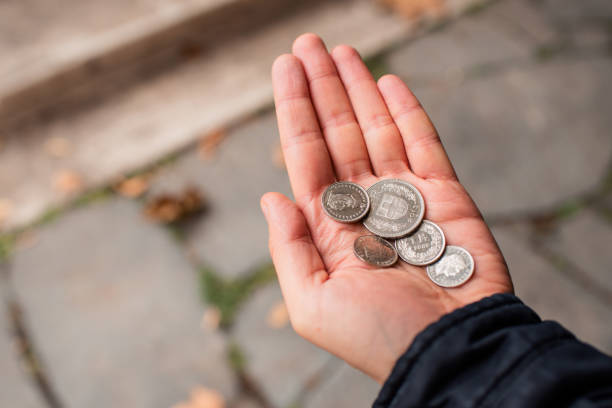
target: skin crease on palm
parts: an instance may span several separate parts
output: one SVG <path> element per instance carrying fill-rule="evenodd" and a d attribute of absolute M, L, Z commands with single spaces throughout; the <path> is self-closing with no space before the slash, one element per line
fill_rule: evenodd
<path fill-rule="evenodd" d="M 272 69 L 276 110 L 283 152 L 296 203 L 278 193 L 266 193 L 260 202 L 268 223 L 270 250 L 293 327 L 304 338 L 336 355 L 381 383 L 388 377 L 396 361 L 405 351 L 420 331 L 451 311 L 495 293 L 512 292 L 513 288 L 503 256 L 476 206 L 458 180 L 433 125 L 412 93 L 398 77 L 387 74 L 376 83 L 354 48 L 342 45 L 329 52 L 320 38 L 313 34 L 303 34 L 295 40 L 292 54 L 281 55 L 274 63 Z M 377 268 L 361 262 L 353 255 L 353 242 L 359 236 L 369 233 L 362 224 L 341 224 L 326 216 L 321 207 L 320 198 L 326 187 L 337 180 L 349 180 L 366 188 L 384 178 L 397 178 L 413 183 L 423 195 L 426 207 L 425 217 L 439 225 L 444 231 L 448 244 L 465 247 L 474 257 L 475 271 L 471 279 L 460 287 L 448 289 L 439 287 L 429 280 L 424 269 L 399 262 L 391 268 Z"/>

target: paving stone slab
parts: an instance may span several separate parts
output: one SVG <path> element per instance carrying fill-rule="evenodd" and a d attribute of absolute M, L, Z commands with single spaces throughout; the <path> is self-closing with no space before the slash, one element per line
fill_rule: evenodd
<path fill-rule="evenodd" d="M 4 282 L 0 280 L 0 379 L 0 406 L 4 407 L 19 408 L 43 408 L 45 405 L 32 380 L 28 378 L 25 371 L 21 366 L 18 347 L 9 318 L 7 307 L 4 297 Z"/>
<path fill-rule="evenodd" d="M 205 308 L 199 299 L 197 275 L 168 234 L 144 220 L 136 203 L 118 199 L 110 199 L 93 205 L 75 210 L 37 232 L 37 241 L 34 246 L 16 252 L 13 261 L 12 275 L 17 296 L 23 308 L 26 324 L 45 367 L 51 384 L 66 408 L 92 407 L 168 407 L 185 399 L 195 386 L 217 389 L 229 400 L 236 394 L 236 381 L 226 361 L 226 342 L 218 331 L 206 331 L 199 326 Z"/>
<path fill-rule="evenodd" d="M 510 12 L 499 7 L 508 7 L 503 1 L 489 7 L 483 12 L 462 18 L 435 32 L 422 37 L 399 48 L 390 54 L 387 59 L 390 71 L 409 80 L 417 79 L 421 80 L 444 79 L 464 76 L 467 70 L 483 65 L 494 64 L 525 58 L 531 55 L 533 47 L 537 42 L 526 31 L 515 26 Z M 528 20 L 522 20 L 523 24 L 531 26 L 536 25 L 529 20 L 540 21 L 535 16 Z M 546 26 L 540 26 L 539 31 L 547 30 Z"/>
<path fill-rule="evenodd" d="M 285 408 L 296 402 L 308 388 L 312 387 L 326 366 L 336 359 L 326 352 L 314 346 L 296 334 L 289 325 L 281 328 L 271 328 L 267 322 L 270 311 L 282 301 L 282 296 L 278 284 L 273 283 L 257 291 L 247 303 L 242 307 L 233 329 L 233 336 L 234 340 L 243 352 L 246 360 L 246 373 L 265 396 L 273 408 Z"/>
<path fill-rule="evenodd" d="M 525 303 L 531 307 L 544 319 L 556 320 L 575 334 L 578 338 L 591 344 L 608 353 L 612 353 L 612 327 L 609 322 L 612 309 L 558 270 L 536 253 L 530 245 L 527 236 L 507 228 L 495 227 L 492 231 L 507 261 L 515 288 L 515 292 Z"/>
<path fill-rule="evenodd" d="M 579 20 L 603 20 L 612 17 L 612 2 L 605 0 L 582 0 L 578 1 L 572 0 L 543 0 L 541 3 L 542 7 L 558 22 L 570 24 Z"/>
<path fill-rule="evenodd" d="M 378 383 L 366 375 L 345 363 L 341 363 L 338 369 L 331 378 L 327 379 L 322 386 L 312 393 L 310 397 L 304 405 L 305 408 L 364 408 L 371 407 L 379 392 L 381 387 Z"/>
<path fill-rule="evenodd" d="M 612 93 L 612 82 L 608 79 L 612 70 L 612 60 L 601 58 L 583 60 L 563 59 L 547 63 L 509 68 L 497 74 L 466 81 L 460 84 L 443 84 L 428 86 L 415 86 L 414 90 L 433 120 L 461 180 L 486 216 L 549 210 L 552 206 L 596 188 L 606 173 L 612 153 L 612 140 L 609 136 L 612 118 L 602 106 L 609 106 Z"/>
<path fill-rule="evenodd" d="M 205 158 L 195 150 L 188 153 L 160 174 L 151 186 L 151 195 L 163 193 L 177 193 L 190 186 L 196 186 L 203 192 L 209 205 L 208 212 L 190 225 L 187 230 L 186 241 L 191 253 L 195 255 L 199 262 L 212 267 L 214 271 L 228 278 L 235 278 L 252 272 L 252 268 L 270 261 L 267 240 L 267 225 L 260 209 L 259 201 L 264 192 L 275 191 L 292 196 L 286 169 L 277 162 L 275 156 L 278 152 L 279 140 L 275 116 L 271 111 L 232 130 L 210 158 Z"/>
<path fill-rule="evenodd" d="M 612 254 L 610 247 L 612 240 L 612 223 L 588 210 L 585 210 L 563 223 L 556 234 L 549 236 L 543 241 L 543 245 L 559 257 L 568 261 L 574 265 L 598 285 L 612 293 Z"/>

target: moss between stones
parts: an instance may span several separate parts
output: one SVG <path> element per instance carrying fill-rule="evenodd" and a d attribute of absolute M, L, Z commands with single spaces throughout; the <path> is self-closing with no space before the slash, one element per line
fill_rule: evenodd
<path fill-rule="evenodd" d="M 256 270 L 248 276 L 229 281 L 222 278 L 209 268 L 204 267 L 200 269 L 201 292 L 204 300 L 218 308 L 221 314 L 221 327 L 227 327 L 231 325 L 239 307 L 255 289 L 275 279 L 275 272 L 272 265 L 268 264 Z"/>

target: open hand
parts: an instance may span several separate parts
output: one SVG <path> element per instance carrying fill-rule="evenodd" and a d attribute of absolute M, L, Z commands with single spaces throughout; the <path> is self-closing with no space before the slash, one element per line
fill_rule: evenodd
<path fill-rule="evenodd" d="M 270 249 L 294 330 L 306 339 L 338 356 L 380 382 L 386 379 L 396 361 L 420 331 L 446 313 L 494 293 L 512 292 L 512 285 L 503 257 L 476 206 L 458 180 L 433 125 L 413 94 L 397 76 L 386 75 L 376 83 L 356 51 L 348 46 L 339 46 L 329 54 L 320 38 L 312 34 L 304 34 L 295 41 L 292 53 L 278 57 L 272 68 L 276 109 L 282 147 L 296 203 L 277 193 L 267 193 L 262 199 L 262 207 L 269 226 Z M 379 269 L 362 262 L 353 255 L 353 242 L 358 236 L 370 233 L 360 224 L 342 224 L 331 219 L 322 211 L 320 198 L 325 188 L 336 180 L 352 181 L 366 188 L 383 178 L 397 178 L 410 182 L 419 189 L 425 200 L 425 217 L 439 225 L 444 231 L 448 244 L 462 246 L 472 254 L 475 264 L 474 276 L 464 285 L 450 289 L 439 288 L 427 278 L 424 268 L 398 262 L 393 268 Z"/>

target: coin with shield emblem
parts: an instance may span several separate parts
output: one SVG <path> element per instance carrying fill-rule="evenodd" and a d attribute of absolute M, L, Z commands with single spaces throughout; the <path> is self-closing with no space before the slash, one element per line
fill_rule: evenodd
<path fill-rule="evenodd" d="M 429 278 L 438 285 L 444 287 L 455 287 L 463 284 L 473 275 L 474 269 L 474 262 L 472 257 L 468 251 L 461 247 L 455 246 L 447 246 L 441 258 L 436 262 L 426 267 L 426 271 Z"/>
<path fill-rule="evenodd" d="M 379 236 L 386 238 L 399 238 L 405 236 L 413 231 L 420 225 L 424 215 L 425 209 L 424 199 L 416 187 L 406 181 L 395 179 L 386 179 L 378 182 L 373 185 L 367 190 L 370 200 L 371 209 L 368 215 L 363 222 L 365 227 L 371 232 Z"/>
<path fill-rule="evenodd" d="M 420 266 L 431 264 L 440 258 L 445 248 L 445 237 L 440 227 L 431 221 L 423 220 L 417 230 L 411 234 L 395 241 L 396 248 L 401 259 L 410 264 Z"/>
<path fill-rule="evenodd" d="M 355 183 L 343 181 L 344 182 L 335 182 L 328 187 L 323 194 L 321 199 L 323 208 L 326 214 L 337 221 L 345 223 L 351 223 L 359 221 L 367 214 L 370 207 L 370 201 L 367 193 L 364 188 Z"/>

